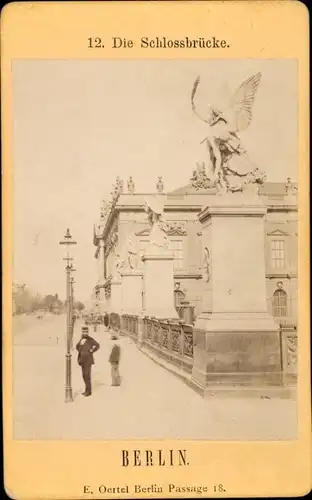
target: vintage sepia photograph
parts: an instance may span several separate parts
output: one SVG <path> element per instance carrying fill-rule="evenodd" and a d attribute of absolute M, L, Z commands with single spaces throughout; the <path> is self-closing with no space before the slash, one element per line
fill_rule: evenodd
<path fill-rule="evenodd" d="M 298 439 L 297 419 L 298 163 L 298 118 L 297 61 L 293 59 L 249 59 L 129 60 L 113 59 L 14 60 L 12 64 L 13 212 L 13 436 L 15 440 L 163 440 L 281 441 Z"/>

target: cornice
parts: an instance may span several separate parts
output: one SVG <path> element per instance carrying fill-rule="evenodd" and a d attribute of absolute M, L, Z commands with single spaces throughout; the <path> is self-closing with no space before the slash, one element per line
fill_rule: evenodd
<path fill-rule="evenodd" d="M 280 272 L 269 272 L 265 274 L 266 278 L 271 279 L 279 279 L 283 278 L 285 279 L 298 278 L 298 277 L 297 273 L 293 272 L 290 272 L 282 271 Z"/>
<path fill-rule="evenodd" d="M 266 207 L 261 205 L 231 205 L 209 206 L 200 212 L 198 217 L 201 223 L 208 219 L 212 216 L 223 217 L 236 217 L 240 216 L 245 217 L 247 216 L 252 217 L 263 217 L 266 213 Z"/>
<path fill-rule="evenodd" d="M 266 203 L 263 205 L 254 205 L 246 206 L 237 204 L 232 206 L 217 206 L 213 204 L 209 205 L 203 210 L 203 203 L 190 203 L 187 199 L 189 195 L 184 194 L 183 201 L 179 202 L 169 195 L 164 206 L 165 213 L 180 212 L 191 212 L 199 215 L 199 220 L 205 219 L 211 215 L 224 216 L 236 216 L 240 215 L 261 216 L 266 212 L 270 213 L 287 212 L 298 212 L 298 206 L 294 204 L 272 204 Z M 125 195 L 120 195 L 119 200 L 112 208 L 109 214 L 104 227 L 98 234 L 94 231 L 93 240 L 93 244 L 97 247 L 99 239 L 105 239 L 115 219 L 120 212 L 136 212 L 141 213 L 145 211 L 143 199 L 145 194 L 134 194 L 130 197 L 137 197 L 141 199 L 134 203 L 123 203 L 122 196 Z M 163 196 L 167 196 L 165 193 Z"/>
<path fill-rule="evenodd" d="M 202 279 L 202 273 L 198 271 L 179 270 L 174 270 L 174 279 L 195 279 L 197 280 Z"/>
<path fill-rule="evenodd" d="M 271 213 L 272 212 L 298 212 L 298 206 L 296 205 L 267 205 L 267 211 Z"/>

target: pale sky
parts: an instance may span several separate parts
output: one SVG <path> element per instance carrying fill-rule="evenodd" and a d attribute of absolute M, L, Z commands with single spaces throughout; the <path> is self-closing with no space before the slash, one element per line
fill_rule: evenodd
<path fill-rule="evenodd" d="M 288 176 L 297 181 L 297 73 L 296 62 L 292 60 L 159 60 L 115 61 L 109 60 L 13 61 L 13 164 L 14 186 L 14 280 L 20 283 L 27 283 L 32 290 L 43 294 L 58 293 L 62 299 L 65 295 L 64 248 L 58 244 L 68 226 L 78 243 L 73 250 L 77 299 L 88 300 L 96 280 L 95 249 L 92 243 L 93 225 L 99 218 L 100 202 L 110 192 L 117 175 L 123 179 L 125 187 L 130 174 L 134 180 L 137 192 L 155 192 L 157 176 L 163 176 L 166 192 L 187 184 L 197 161 L 203 159 L 204 151 L 200 142 L 205 136 L 205 125 L 191 113 L 190 94 L 196 76 L 201 76 L 197 102 L 224 105 L 242 82 L 260 70 L 262 77 L 253 110 L 253 121 L 248 129 L 239 135 L 254 163 L 267 173 L 267 180 L 285 182 Z"/>

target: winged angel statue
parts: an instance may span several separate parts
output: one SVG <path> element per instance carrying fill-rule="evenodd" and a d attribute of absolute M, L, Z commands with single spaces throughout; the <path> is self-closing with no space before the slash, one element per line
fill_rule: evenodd
<path fill-rule="evenodd" d="M 199 113 L 195 105 L 194 99 L 200 80 L 199 76 L 194 83 L 191 95 L 191 101 L 193 112 L 203 121 L 208 124 L 207 136 L 201 143 L 206 143 L 211 161 L 212 165 L 212 180 L 220 193 L 231 192 L 244 191 L 249 184 L 262 184 L 265 178 L 264 173 L 259 170 L 250 160 L 239 138 L 238 133 L 248 128 L 252 120 L 252 109 L 256 94 L 261 78 L 261 73 L 258 73 L 242 83 L 232 98 L 227 108 L 221 110 L 209 104 L 205 113 Z"/>
<path fill-rule="evenodd" d="M 145 207 L 144 207 L 151 228 L 150 237 L 150 244 L 155 246 L 160 247 L 168 248 L 169 243 L 167 235 L 167 225 L 164 219 L 164 208 L 163 203 L 158 198 L 150 196 L 145 198 Z"/>

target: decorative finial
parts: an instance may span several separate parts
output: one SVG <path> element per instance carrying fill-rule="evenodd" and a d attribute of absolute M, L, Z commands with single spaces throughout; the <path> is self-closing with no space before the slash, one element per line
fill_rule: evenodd
<path fill-rule="evenodd" d="M 291 178 L 289 176 L 287 179 L 286 187 L 286 191 L 287 193 L 291 191 L 292 186 L 291 182 Z"/>
<path fill-rule="evenodd" d="M 156 186 L 157 191 L 158 193 L 162 193 L 164 191 L 164 187 L 163 178 L 160 176 L 159 175 L 158 180 Z"/>
<path fill-rule="evenodd" d="M 120 179 L 119 176 L 117 176 L 116 181 L 116 186 L 118 190 L 119 193 L 122 193 L 123 191 L 123 180 Z"/>

